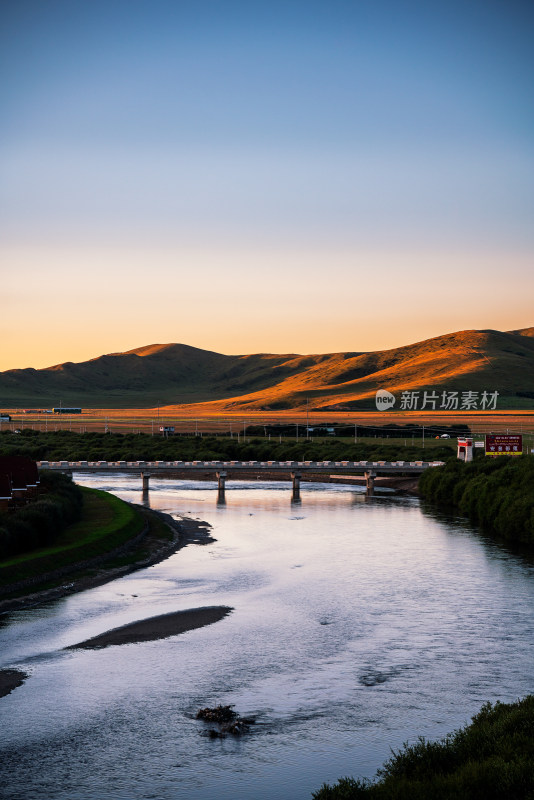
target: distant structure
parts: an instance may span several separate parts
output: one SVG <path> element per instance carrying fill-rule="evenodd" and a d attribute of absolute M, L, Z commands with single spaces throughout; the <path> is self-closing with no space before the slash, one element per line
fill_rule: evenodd
<path fill-rule="evenodd" d="M 5 511 L 15 506 L 24 505 L 36 492 L 40 482 L 38 470 L 36 462 L 28 457 L 20 456 L 0 456 L 0 510 Z"/>
<path fill-rule="evenodd" d="M 457 455 L 459 459 L 465 462 L 471 462 L 473 459 L 473 439 L 469 437 L 465 437 L 461 438 L 458 438 L 458 446 Z"/>
<path fill-rule="evenodd" d="M 175 430 L 175 426 L 161 426 L 160 425 L 159 430 L 162 435 L 166 437 L 170 435 L 174 435 Z"/>

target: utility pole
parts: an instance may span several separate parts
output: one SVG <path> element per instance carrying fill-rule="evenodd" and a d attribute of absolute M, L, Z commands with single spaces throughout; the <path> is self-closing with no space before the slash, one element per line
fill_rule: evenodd
<path fill-rule="evenodd" d="M 306 439 L 309 439 L 309 399 L 307 396 L 306 401 Z"/>

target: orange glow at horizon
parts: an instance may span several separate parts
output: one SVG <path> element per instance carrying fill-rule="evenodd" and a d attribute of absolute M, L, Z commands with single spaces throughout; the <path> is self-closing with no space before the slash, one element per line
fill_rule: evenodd
<path fill-rule="evenodd" d="M 200 249 L 62 248 L 45 245 L 33 248 L 5 248 L 1 256 L 9 267 L 3 278 L 0 336 L 7 345 L 0 351 L 0 370 L 31 367 L 42 368 L 69 361 L 77 362 L 156 343 L 176 342 L 228 354 L 360 352 L 393 348 L 459 330 L 490 328 L 508 330 L 532 325 L 529 258 L 522 254 L 473 255 L 468 253 L 394 253 L 347 250 L 308 250 Z"/>

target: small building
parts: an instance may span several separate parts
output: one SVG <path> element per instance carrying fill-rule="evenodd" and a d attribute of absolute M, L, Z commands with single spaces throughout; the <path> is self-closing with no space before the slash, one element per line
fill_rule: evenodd
<path fill-rule="evenodd" d="M 457 440 L 458 443 L 457 458 L 465 462 L 471 462 L 473 459 L 473 439 L 469 437 L 464 437 Z"/>
<path fill-rule="evenodd" d="M 160 433 L 164 436 L 174 435 L 175 430 L 175 426 L 160 426 L 159 429 Z"/>
<path fill-rule="evenodd" d="M 26 502 L 27 498 L 35 493 L 40 482 L 37 466 L 36 462 L 30 458 L 22 456 L 0 456 L 0 475 L 4 475 L 8 477 L 11 489 L 9 500 L 13 501 Z"/>
<path fill-rule="evenodd" d="M 0 473 L 0 511 L 7 511 L 10 503 L 12 499 L 12 492 L 11 481 L 9 475 L 5 473 Z"/>

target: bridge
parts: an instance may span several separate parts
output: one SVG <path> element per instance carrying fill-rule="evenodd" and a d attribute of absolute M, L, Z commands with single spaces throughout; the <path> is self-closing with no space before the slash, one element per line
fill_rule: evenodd
<path fill-rule="evenodd" d="M 70 474 L 74 472 L 93 473 L 101 472 L 112 473 L 138 474 L 141 479 L 143 491 L 148 491 L 150 476 L 166 476 L 178 479 L 217 480 L 219 500 L 224 499 L 226 481 L 231 479 L 282 480 L 292 480 L 293 499 L 299 499 L 301 481 L 326 479 L 339 476 L 347 479 L 364 476 L 367 492 L 372 494 L 377 476 L 400 477 L 417 477 L 428 468 L 442 465 L 443 462 L 405 461 L 390 462 L 384 461 L 371 462 L 367 461 L 305 461 L 301 462 L 287 461 L 196 461 L 189 462 L 177 461 L 81 461 L 36 462 L 39 468 L 61 471 Z"/>

